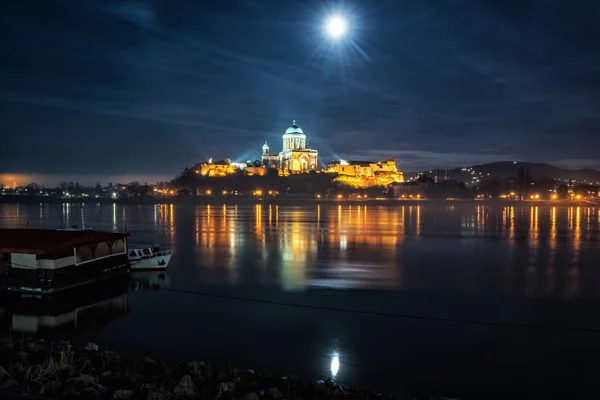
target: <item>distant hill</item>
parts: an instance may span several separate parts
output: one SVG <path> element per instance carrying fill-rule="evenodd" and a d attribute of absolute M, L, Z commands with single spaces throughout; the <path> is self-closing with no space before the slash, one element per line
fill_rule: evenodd
<path fill-rule="evenodd" d="M 575 181 L 581 181 L 589 183 L 600 184 L 600 171 L 592 169 L 586 169 L 572 170 L 558 167 L 545 163 L 516 162 L 510 161 L 501 161 L 492 163 L 449 169 L 448 174 L 449 178 L 468 183 L 472 183 L 475 179 L 486 180 L 491 178 L 500 179 L 518 178 L 520 168 L 528 170 L 530 175 L 535 179 L 548 178 L 557 179 L 563 181 L 567 181 L 571 179 Z M 446 170 L 431 170 L 429 171 L 421 171 L 430 176 L 435 176 L 436 171 L 441 178 L 446 174 Z"/>

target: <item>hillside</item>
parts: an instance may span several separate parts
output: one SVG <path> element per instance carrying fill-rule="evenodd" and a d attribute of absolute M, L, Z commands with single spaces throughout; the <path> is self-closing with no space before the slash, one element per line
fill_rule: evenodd
<path fill-rule="evenodd" d="M 449 178 L 467 183 L 471 183 L 477 179 L 486 180 L 491 178 L 498 179 L 504 179 L 517 178 L 519 175 L 519 170 L 524 169 L 528 170 L 530 175 L 535 179 L 549 178 L 564 181 L 572 180 L 598 184 L 600 181 L 600 171 L 592 169 L 586 169 L 572 170 L 558 167 L 545 163 L 514 162 L 510 161 L 497 162 L 479 165 L 475 165 L 459 168 L 455 168 L 448 170 L 448 174 Z M 435 176 L 436 170 L 422 171 L 429 176 Z M 443 177 L 446 170 L 439 170 L 438 174 Z"/>

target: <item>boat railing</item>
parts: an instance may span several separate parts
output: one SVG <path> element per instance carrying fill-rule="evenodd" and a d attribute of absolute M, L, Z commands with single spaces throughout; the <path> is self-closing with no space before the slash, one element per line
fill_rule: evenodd
<path fill-rule="evenodd" d="M 163 257 L 172 255 L 173 251 L 174 250 L 163 250 L 165 251 L 160 251 L 156 253 L 152 253 L 149 258 Z"/>

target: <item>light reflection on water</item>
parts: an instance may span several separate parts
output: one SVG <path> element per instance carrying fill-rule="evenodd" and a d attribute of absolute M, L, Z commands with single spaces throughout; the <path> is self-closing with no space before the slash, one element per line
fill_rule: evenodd
<path fill-rule="evenodd" d="M 196 283 L 274 285 L 286 290 L 303 290 L 310 287 L 351 288 L 426 289 L 432 284 L 419 270 L 458 268 L 441 290 L 465 290 L 462 265 L 469 264 L 483 273 L 499 275 L 500 279 L 493 289 L 502 292 L 521 293 L 530 296 L 557 296 L 572 297 L 597 295 L 598 289 L 582 291 L 581 268 L 591 264 L 597 251 L 591 244 L 598 238 L 600 215 L 596 207 L 521 205 L 488 205 L 484 204 L 437 206 L 431 204 L 390 206 L 364 203 L 310 203 L 299 205 L 258 203 L 241 205 L 85 205 L 86 224 L 97 229 L 130 230 L 133 242 L 159 243 L 175 248 L 173 271 L 194 269 Z M 80 204 L 65 203 L 61 205 L 41 204 L 36 206 L 5 204 L 0 206 L 0 220 L 5 227 L 62 227 L 80 223 Z M 490 290 L 471 276 L 469 290 Z M 190 285 L 195 281 L 181 275 L 177 281 Z"/>
<path fill-rule="evenodd" d="M 423 322 L 281 307 L 179 295 L 157 287 L 237 296 L 283 303 L 287 302 L 374 312 L 547 325 L 600 328 L 596 316 L 600 290 L 599 249 L 600 210 L 596 207 L 548 205 L 448 204 L 303 203 L 297 204 L 264 202 L 244 204 L 181 205 L 173 204 L 145 205 L 84 205 L 87 226 L 97 229 L 130 231 L 132 243 L 160 244 L 176 251 L 166 276 L 137 278 L 136 291 L 130 291 L 125 308 L 118 306 L 118 316 L 110 319 L 104 331 L 84 338 L 126 348 L 138 347 L 146 352 L 165 352 L 174 357 L 215 355 L 236 360 L 246 354 L 286 372 L 318 371 L 319 377 L 333 377 L 338 381 L 357 384 L 394 382 L 397 374 L 424 376 L 452 376 L 452 384 L 480 382 L 484 387 L 497 377 L 505 385 L 512 370 L 494 370 L 504 365 L 522 365 L 530 374 L 529 364 L 544 358 L 544 368 L 560 371 L 575 362 L 563 362 L 583 345 L 589 354 L 600 354 L 597 338 L 555 336 L 524 331 L 504 331 L 461 325 L 427 325 Z M 58 228 L 80 223 L 80 204 L 0 204 L 1 227 Z M 93 298 L 95 313 L 112 307 L 112 300 Z M 544 357 L 549 349 L 562 356 L 553 361 Z M 551 381 L 541 367 L 538 382 Z M 488 364 L 480 356 L 482 349 L 492 355 Z"/>

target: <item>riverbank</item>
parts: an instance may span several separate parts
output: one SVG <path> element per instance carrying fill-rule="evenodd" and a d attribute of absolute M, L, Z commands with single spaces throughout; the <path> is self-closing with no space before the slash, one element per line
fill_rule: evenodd
<path fill-rule="evenodd" d="M 400 393 L 393 395 L 343 387 L 331 380 L 310 382 L 292 377 L 283 377 L 264 374 L 250 370 L 240 370 L 228 365 L 224 366 L 198 361 L 171 363 L 161 363 L 148 358 L 133 357 L 117 353 L 90 343 L 82 349 L 67 342 L 49 343 L 42 340 L 30 341 L 0 337 L 0 397 L 4 399 L 28 399 L 93 398 L 132 400 L 208 399 L 215 400 L 228 400 L 232 399 L 253 400 L 347 399 L 360 400 L 367 399 L 390 400 L 416 397 Z"/>
<path fill-rule="evenodd" d="M 126 199 L 94 198 L 73 198 L 69 199 L 34 196 L 0 196 L 0 204 L 107 204 L 130 205 L 187 204 L 204 205 L 230 205 L 253 204 L 326 204 L 357 204 L 380 205 L 417 205 L 421 204 L 448 205 L 460 204 L 507 205 L 514 206 L 518 205 L 539 206 L 547 205 L 560 206 L 598 206 L 600 202 L 596 201 L 548 200 L 525 200 L 491 199 L 478 200 L 474 199 L 410 199 L 377 197 L 365 198 L 317 198 L 312 195 L 302 195 L 300 196 L 266 196 L 262 197 L 250 196 L 186 196 L 142 197 Z"/>

